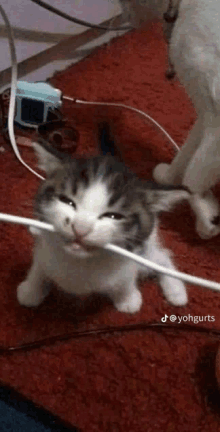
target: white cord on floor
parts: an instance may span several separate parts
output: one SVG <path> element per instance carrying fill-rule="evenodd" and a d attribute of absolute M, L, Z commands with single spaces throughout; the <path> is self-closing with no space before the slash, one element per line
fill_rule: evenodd
<path fill-rule="evenodd" d="M 193 276 L 174 270 L 166 268 L 142 257 L 126 250 L 118 246 L 112 244 L 108 244 L 103 248 L 105 249 L 121 255 L 126 257 L 132 260 L 145 267 L 153 269 L 157 272 L 165 274 L 182 280 L 188 282 L 192 284 L 199 285 L 216 291 L 220 291 L 220 284 L 215 282 Z M 25 225 L 29 226 L 42 230 L 47 230 L 52 232 L 56 231 L 53 225 L 35 220 L 28 218 L 26 218 L 0 213 L 0 221 L 13 223 Z"/>
<path fill-rule="evenodd" d="M 109 106 L 117 107 L 127 109 L 137 113 L 151 121 L 151 122 L 159 128 L 170 141 L 178 152 L 180 150 L 177 144 L 176 143 L 163 127 L 155 120 L 149 115 L 142 111 L 136 108 L 120 103 L 104 102 L 86 101 L 78 99 L 75 99 L 64 95 L 63 98 L 64 99 L 71 101 L 75 103 L 83 104 L 88 105 Z"/>

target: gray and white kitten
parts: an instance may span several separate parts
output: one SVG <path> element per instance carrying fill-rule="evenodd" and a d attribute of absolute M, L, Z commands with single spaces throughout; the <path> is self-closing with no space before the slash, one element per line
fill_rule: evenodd
<path fill-rule="evenodd" d="M 83 295 L 96 292 L 108 295 L 112 300 L 116 309 L 122 312 L 134 313 L 140 310 L 142 303 L 142 296 L 137 284 L 138 277 L 141 273 L 149 274 L 148 270 L 126 258 L 102 248 L 107 244 L 111 243 L 138 254 L 170 269 L 175 269 L 168 251 L 161 246 L 158 237 L 158 216 L 159 212 L 168 210 L 177 203 L 190 197 L 188 191 L 181 187 L 160 186 L 152 182 L 140 180 L 121 162 L 111 156 L 100 156 L 89 158 L 72 159 L 57 153 L 44 142 L 33 144 L 39 160 L 39 165 L 47 174 L 46 180 L 42 182 L 36 198 L 35 207 L 37 218 L 54 225 L 56 232 L 42 231 L 36 238 L 32 265 L 25 280 L 18 286 L 17 297 L 20 304 L 26 306 L 38 306 L 48 293 L 48 281 L 53 281 L 60 289 L 72 294 Z M 187 293 L 184 285 L 180 280 L 160 273 L 158 279 L 166 299 L 173 305 L 180 306 L 187 304 Z"/>

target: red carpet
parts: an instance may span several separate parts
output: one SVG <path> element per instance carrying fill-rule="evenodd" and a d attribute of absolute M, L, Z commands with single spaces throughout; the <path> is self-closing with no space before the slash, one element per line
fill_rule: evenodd
<path fill-rule="evenodd" d="M 111 432 L 132 431 L 149 432 L 206 432 L 220 430 L 220 419 L 218 415 L 220 399 L 212 382 L 213 362 L 218 338 L 204 334 L 155 332 L 149 330 L 103 336 L 93 336 L 64 342 L 27 352 L 18 352 L 1 358 L 0 380 L 12 386 L 37 403 L 86 432 Z M 0 345 L 8 346 L 34 341 L 45 337 L 73 331 L 144 322 L 160 322 L 163 315 L 215 316 L 215 322 L 203 322 L 204 327 L 220 329 L 220 294 L 210 290 L 188 285 L 189 305 L 184 308 L 171 307 L 166 303 L 157 284 L 153 281 L 143 284 L 144 305 L 140 313 L 132 316 L 118 313 L 108 301 L 95 296 L 81 301 L 70 300 L 55 292 L 39 308 L 30 310 L 19 306 L 16 299 L 16 287 L 25 276 L 31 261 L 32 240 L 26 229 L 20 226 L 1 224 L 0 257 L 1 261 L 0 290 L 0 312 L 1 320 Z M 195 118 L 195 113 L 183 89 L 177 81 L 171 83 L 165 79 L 167 56 L 160 26 L 154 25 L 151 29 L 132 32 L 98 49 L 84 60 L 54 77 L 52 82 L 69 96 L 96 101 L 113 101 L 125 103 L 146 111 L 163 125 L 181 146 Z M 159 162 L 170 162 L 174 154 L 172 146 L 154 126 L 127 110 L 77 107 L 66 103 L 64 109 L 80 132 L 79 153 L 95 153 L 96 145 L 94 139 L 97 120 L 101 115 L 108 115 L 114 120 L 115 130 L 121 142 L 123 154 L 127 164 L 143 178 L 151 178 L 152 169 Z M 161 233 L 165 244 L 174 252 L 176 264 L 181 271 L 220 282 L 219 258 L 220 250 L 220 236 L 208 241 L 201 240 L 195 232 L 193 215 L 187 205 L 181 205 L 170 215 L 165 213 L 162 218 Z M 9 149 L 1 157 L 1 211 L 24 216 L 32 216 L 32 201 L 40 181 L 26 170 L 15 158 Z M 23 156 L 28 163 L 36 167 L 35 158 L 30 150 L 23 150 Z M 216 186 L 215 193 L 220 198 L 220 189 Z"/>

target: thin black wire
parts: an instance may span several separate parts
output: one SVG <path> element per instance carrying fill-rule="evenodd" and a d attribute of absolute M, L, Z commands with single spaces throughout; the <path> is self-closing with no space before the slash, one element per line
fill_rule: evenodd
<path fill-rule="evenodd" d="M 85 337 L 89 337 L 101 335 L 109 335 L 119 333 L 126 333 L 134 331 L 141 331 L 150 330 L 160 332 L 166 331 L 177 332 L 190 332 L 207 334 L 210 336 L 216 336 L 220 338 L 220 329 L 211 329 L 200 326 L 187 324 L 182 325 L 174 324 L 168 324 L 156 323 L 143 323 L 133 324 L 122 326 L 115 326 L 104 328 L 95 329 L 82 331 L 75 331 L 70 333 L 58 335 L 41 339 L 36 341 L 15 346 L 7 347 L 0 346 L 0 355 L 8 354 L 12 354 L 19 351 L 30 351 L 38 348 L 42 348 L 56 344 L 57 342 L 61 342 L 73 339 L 77 339 Z"/>
<path fill-rule="evenodd" d="M 126 30 L 131 30 L 132 28 L 131 26 L 117 27 L 107 27 L 100 25 L 93 24 L 83 20 L 73 17 L 46 3 L 41 0 L 31 0 L 31 1 L 53 13 L 65 19 L 75 23 L 78 24 L 86 26 L 86 27 L 98 29 L 113 31 Z"/>

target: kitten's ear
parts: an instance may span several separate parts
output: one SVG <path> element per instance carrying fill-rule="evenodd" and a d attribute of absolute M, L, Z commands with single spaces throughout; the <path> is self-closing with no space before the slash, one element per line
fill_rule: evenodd
<path fill-rule="evenodd" d="M 175 205 L 185 200 L 189 200 L 191 194 L 189 190 L 183 186 L 176 187 L 174 186 L 169 186 L 151 185 L 151 188 L 146 190 L 146 195 L 147 203 L 153 213 L 158 213 L 162 211 L 168 211 L 172 209 Z"/>
<path fill-rule="evenodd" d="M 63 158 L 61 154 L 55 150 L 50 147 L 44 140 L 40 139 L 38 142 L 34 142 L 32 143 L 33 147 L 38 159 L 38 164 L 39 168 L 46 172 L 48 176 L 49 175 L 56 170 L 61 167 Z"/>
<path fill-rule="evenodd" d="M 99 152 L 103 155 L 110 155 L 112 156 L 120 162 L 123 162 L 123 158 L 117 142 L 118 141 L 115 132 L 114 134 L 114 129 L 113 125 L 106 121 L 104 121 L 99 123 L 98 128 L 98 138 Z"/>

